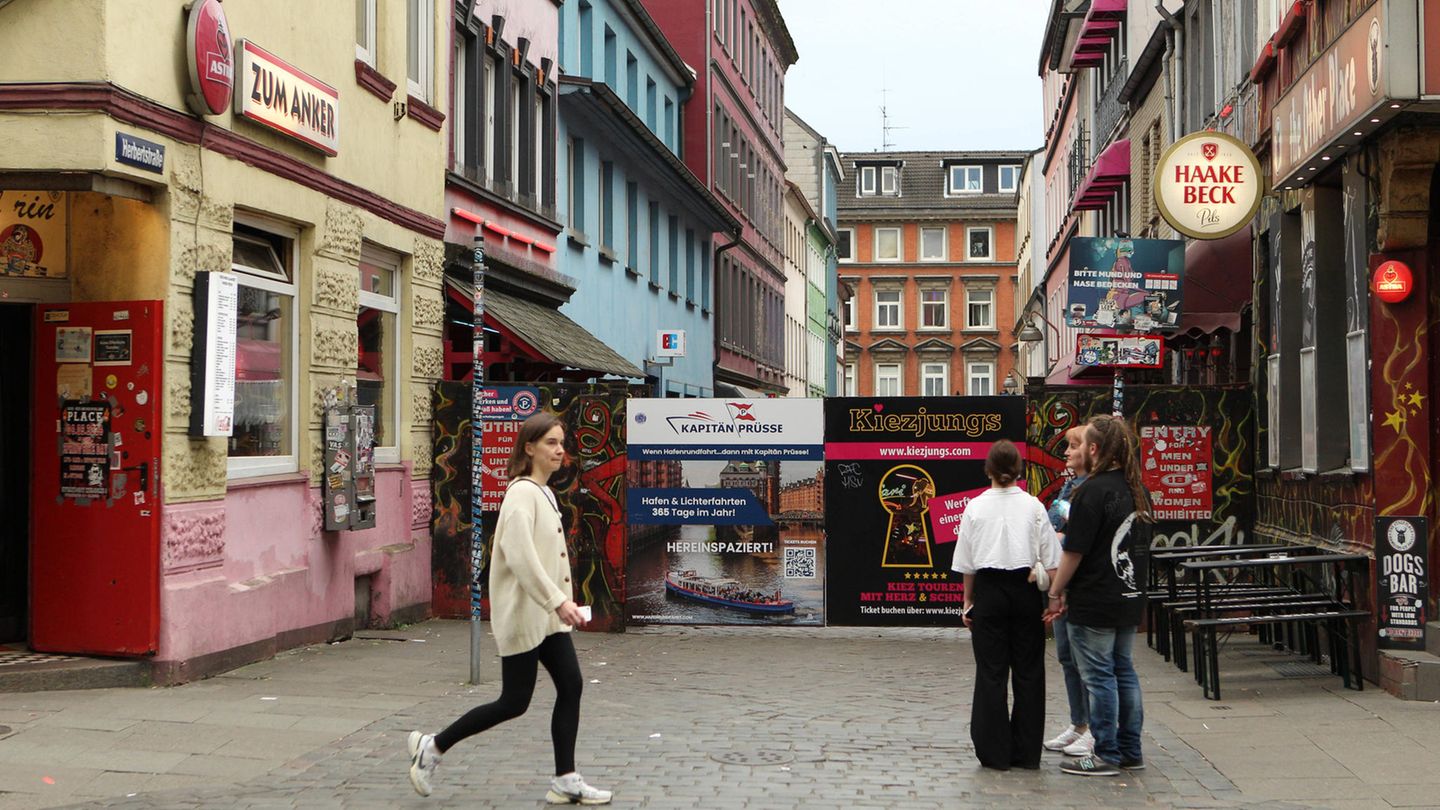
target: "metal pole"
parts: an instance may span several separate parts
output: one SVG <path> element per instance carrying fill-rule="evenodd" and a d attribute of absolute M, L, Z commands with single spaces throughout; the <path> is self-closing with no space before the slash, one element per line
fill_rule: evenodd
<path fill-rule="evenodd" d="M 470 684 L 480 683 L 482 630 L 481 619 L 481 586 L 480 577 L 484 560 L 484 549 L 482 516 L 483 484 L 483 453 L 484 319 L 484 293 L 485 261 L 484 236 L 478 233 L 474 238 L 472 260 L 473 308 L 472 381 L 471 435 L 472 443 L 471 474 L 471 564 L 472 568 L 470 638 Z"/>

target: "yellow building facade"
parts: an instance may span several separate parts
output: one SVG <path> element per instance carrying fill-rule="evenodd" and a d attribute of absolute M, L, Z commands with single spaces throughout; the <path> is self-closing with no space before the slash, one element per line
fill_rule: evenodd
<path fill-rule="evenodd" d="M 442 369 L 443 182 L 448 147 L 439 110 L 446 108 L 449 23 L 444 2 L 291 2 L 284 0 L 48 0 L 0 5 L 0 231 L 24 244 L 26 212 L 50 211 L 48 260 L 35 262 L 19 247 L 0 266 L 0 313 L 5 529 L 0 545 L 8 602 L 0 602 L 0 641 L 27 641 L 39 651 L 148 656 L 157 682 L 180 680 L 268 655 L 276 649 L 346 635 L 361 623 L 419 619 L 430 602 L 430 392 Z M 327 407 L 348 402 L 375 405 L 374 528 L 325 531 Z M 196 435 L 192 412 L 225 384 L 198 375 L 196 342 L 231 334 L 235 362 L 229 435 Z M 233 327 L 196 296 L 197 278 L 232 277 L 237 299 Z M 232 96 L 219 112 L 199 114 L 187 98 L 224 75 L 227 45 Z M 71 440 L 69 420 L 87 412 L 106 422 L 97 445 Z M 158 345 L 145 349 L 145 313 L 154 313 Z M 118 550 L 122 563 L 95 565 Z M 29 443 L 14 431 L 32 426 Z"/>

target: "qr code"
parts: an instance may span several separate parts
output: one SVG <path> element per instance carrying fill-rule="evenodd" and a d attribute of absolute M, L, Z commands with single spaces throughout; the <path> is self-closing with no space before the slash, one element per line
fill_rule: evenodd
<path fill-rule="evenodd" d="M 815 548 L 800 547 L 796 548 L 786 548 L 784 556 L 784 578 L 802 578 L 811 579 L 816 577 L 817 550 Z"/>

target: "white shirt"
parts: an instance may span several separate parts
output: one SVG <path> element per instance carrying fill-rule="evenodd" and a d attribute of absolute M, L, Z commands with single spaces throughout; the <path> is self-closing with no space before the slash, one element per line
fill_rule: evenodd
<path fill-rule="evenodd" d="M 1061 547 L 1044 507 L 1038 499 L 1016 486 L 1002 488 L 990 488 L 966 505 L 959 530 L 952 570 L 965 574 L 972 574 L 981 569 L 1012 570 L 1031 567 L 1037 560 L 1036 549 L 1038 545 L 1039 559 L 1045 569 L 1058 568 Z"/>

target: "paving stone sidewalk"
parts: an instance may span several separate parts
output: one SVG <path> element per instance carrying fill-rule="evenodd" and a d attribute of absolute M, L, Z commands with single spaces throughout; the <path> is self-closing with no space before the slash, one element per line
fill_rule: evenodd
<path fill-rule="evenodd" d="M 1329 676 L 1283 677 L 1276 665 L 1298 661 L 1239 640 L 1226 658 L 1226 702 L 1204 701 L 1192 680 L 1147 650 L 1137 651 L 1147 702 L 1147 770 L 1113 779 L 1082 779 L 1058 773 L 1059 756 L 1048 755 L 1041 771 L 990 772 L 976 766 L 967 730 L 973 661 L 965 633 L 951 630 L 769 629 L 674 628 L 576 636 L 586 683 L 578 765 L 593 783 L 616 791 L 616 806 L 668 808 L 909 808 L 1150 806 L 1155 807 L 1388 807 L 1440 794 L 1440 778 L 1429 774 L 1440 736 L 1440 707 L 1400 702 L 1380 691 L 1346 692 Z M 529 715 L 462 744 L 444 758 L 430 799 L 415 796 L 405 778 L 404 734 L 413 727 L 433 730 L 498 692 L 498 682 L 466 687 L 468 630 L 464 623 L 437 621 L 339 644 L 306 648 L 217 678 L 176 688 L 0 695 L 0 725 L 12 729 L 0 741 L 0 810 L 67 805 L 124 808 L 276 808 L 539 807 L 552 765 L 547 722 L 554 694 L 543 674 Z M 1052 653 L 1049 676 L 1049 730 L 1064 722 L 1064 689 Z M 499 676 L 491 647 L 486 671 Z"/>

